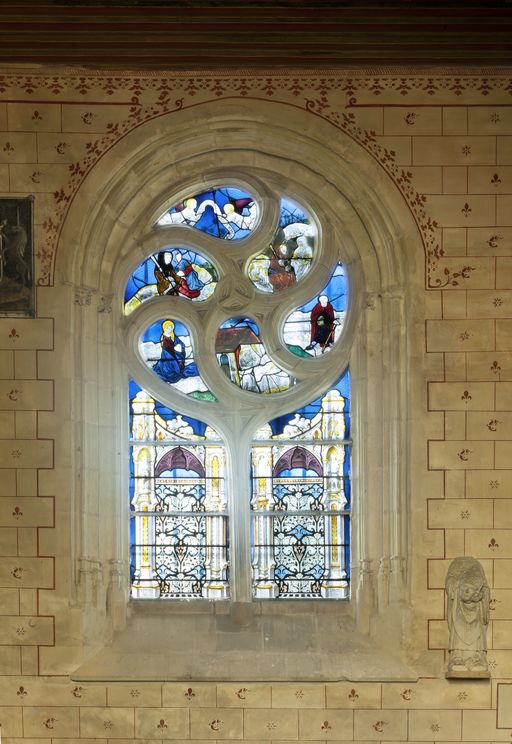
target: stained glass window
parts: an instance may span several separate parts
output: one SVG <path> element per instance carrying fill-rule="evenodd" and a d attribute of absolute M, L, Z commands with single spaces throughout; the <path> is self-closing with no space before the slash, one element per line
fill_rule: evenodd
<path fill-rule="evenodd" d="M 280 292 L 294 285 L 303 279 L 311 267 L 315 245 L 317 232 L 316 227 L 310 218 L 301 207 L 288 199 L 282 199 L 280 213 L 279 224 L 271 242 L 252 259 L 249 265 L 248 272 L 249 277 L 255 286 L 263 292 Z"/>
<path fill-rule="evenodd" d="M 350 538 L 350 383 L 348 371 L 339 382 L 321 398 L 291 414 L 279 417 L 258 431 L 253 442 L 251 459 L 252 489 L 251 499 L 253 552 L 252 556 L 254 596 L 262 598 L 344 598 L 348 596 L 350 576 L 349 550 Z"/>
<path fill-rule="evenodd" d="M 194 398 L 205 400 L 215 400 L 213 396 L 202 379 L 193 356 L 191 336 L 185 324 L 175 319 L 168 318 L 163 320 L 159 320 L 151 324 L 142 335 L 139 342 L 139 348 L 141 355 L 146 363 L 159 378 L 184 393 Z"/>
<path fill-rule="evenodd" d="M 195 195 L 185 197 L 177 204 L 162 215 L 157 222 L 157 226 L 179 225 L 191 227 L 223 240 L 240 240 L 251 234 L 257 224 L 259 216 L 259 210 L 257 202 L 251 195 L 242 189 L 230 186 L 219 188 L 213 188 Z"/>
<path fill-rule="evenodd" d="M 185 248 L 167 248 L 157 253 L 152 254 L 142 262 L 132 274 L 125 287 L 124 308 L 125 315 L 129 314 L 144 302 L 158 296 L 174 296 L 198 302 L 208 299 L 213 293 L 218 280 L 217 272 L 211 262 L 199 253 Z"/>
<path fill-rule="evenodd" d="M 227 520 L 225 484 L 225 447 L 217 433 L 201 421 L 182 415 L 158 402 L 132 381 L 130 385 L 130 487 L 132 596 L 138 598 L 225 598 L 228 594 L 228 573 Z"/>
<path fill-rule="evenodd" d="M 330 350 L 341 334 L 344 324 L 347 307 L 348 291 L 346 274 L 342 265 L 338 263 L 329 282 L 318 295 L 292 312 L 285 321 L 283 332 L 284 338 L 289 350 L 301 357 L 318 356 Z"/>
<path fill-rule="evenodd" d="M 215 348 L 219 365 L 228 378 L 242 389 L 258 393 L 270 393 L 281 392 L 289 388 L 291 380 L 288 374 L 277 366 L 269 357 L 261 340 L 258 325 L 249 318 L 239 317 L 227 320 L 220 327 L 217 333 Z"/>
<path fill-rule="evenodd" d="M 139 369 L 145 388 L 135 381 L 130 382 L 130 510 L 132 598 L 223 599 L 235 594 L 238 602 L 255 599 L 344 599 L 349 596 L 351 483 L 350 382 L 348 371 L 338 380 L 345 359 L 343 330 L 349 307 L 348 278 L 335 246 L 322 244 L 319 216 L 270 185 L 265 186 L 265 200 L 258 201 L 249 191 L 231 185 L 207 186 L 199 193 L 185 195 L 156 221 L 146 257 L 131 274 L 124 291 L 124 318 L 119 328 L 131 341 L 124 346 L 134 377 Z M 330 279 L 325 283 L 326 267 L 330 267 Z"/>

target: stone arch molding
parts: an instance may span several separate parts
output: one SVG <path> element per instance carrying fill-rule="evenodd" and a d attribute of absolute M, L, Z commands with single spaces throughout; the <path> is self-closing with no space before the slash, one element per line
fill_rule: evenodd
<path fill-rule="evenodd" d="M 265 185 L 306 202 L 319 219 L 330 260 L 338 254 L 348 268 L 352 305 L 341 351 L 332 357 L 339 372 L 350 362 L 354 383 L 354 427 L 357 439 L 354 462 L 353 601 L 339 611 L 355 620 L 361 632 L 377 635 L 376 615 L 393 611 L 407 597 L 408 520 L 407 427 L 408 346 L 418 344 L 410 299 L 415 297 L 415 315 L 424 284 L 424 252 L 421 236 L 403 196 L 384 169 L 353 139 L 307 113 L 276 104 L 248 101 L 243 104 L 220 102 L 154 119 L 128 134 L 98 161 L 75 196 L 62 229 L 56 268 L 57 283 L 75 293 L 69 329 L 73 342 L 75 489 L 72 500 L 72 551 L 75 603 L 88 608 L 84 624 L 85 642 L 98 643 L 98 620 L 103 620 L 103 637 L 124 626 L 127 597 L 127 516 L 123 495 L 127 486 L 124 452 L 127 429 L 125 392 L 128 366 L 122 349 L 127 344 L 120 307 L 123 285 L 131 270 L 148 252 L 148 241 L 154 219 L 179 195 L 216 180 L 247 185 L 270 205 L 271 196 Z M 329 267 L 320 263 L 311 274 L 312 293 L 321 289 L 329 273 Z M 148 380 L 149 391 L 158 394 L 158 386 Z M 97 519 L 101 510 L 109 518 Z"/>

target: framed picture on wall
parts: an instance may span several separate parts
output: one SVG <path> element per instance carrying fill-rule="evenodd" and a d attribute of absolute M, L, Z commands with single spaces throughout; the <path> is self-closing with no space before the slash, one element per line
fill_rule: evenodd
<path fill-rule="evenodd" d="M 34 196 L 26 197 L 0 197 L 0 316 L 34 316 L 35 311 L 33 216 Z"/>

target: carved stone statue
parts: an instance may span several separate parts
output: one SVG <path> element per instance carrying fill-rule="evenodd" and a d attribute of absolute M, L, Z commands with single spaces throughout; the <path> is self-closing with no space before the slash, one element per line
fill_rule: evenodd
<path fill-rule="evenodd" d="M 447 574 L 445 587 L 447 595 L 447 617 L 449 629 L 449 657 L 447 677 L 472 678 L 490 677 L 487 662 L 487 644 L 486 637 L 489 618 L 489 589 L 482 566 L 477 560 L 471 557 L 457 557 L 451 563 Z"/>

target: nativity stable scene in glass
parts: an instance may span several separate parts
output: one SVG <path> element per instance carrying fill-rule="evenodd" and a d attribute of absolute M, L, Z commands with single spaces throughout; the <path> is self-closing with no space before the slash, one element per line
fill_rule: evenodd
<path fill-rule="evenodd" d="M 351 484 L 350 378 L 343 355 L 343 332 L 348 311 L 349 283 L 337 246 L 323 244 L 314 210 L 276 191 L 274 203 L 258 198 L 258 188 L 220 185 L 186 195 L 157 218 L 146 259 L 134 267 L 125 287 L 122 326 L 131 339 L 129 402 L 130 438 L 130 553 L 132 597 L 139 599 L 225 599 L 231 596 L 261 599 L 345 599 L 349 596 Z"/>

